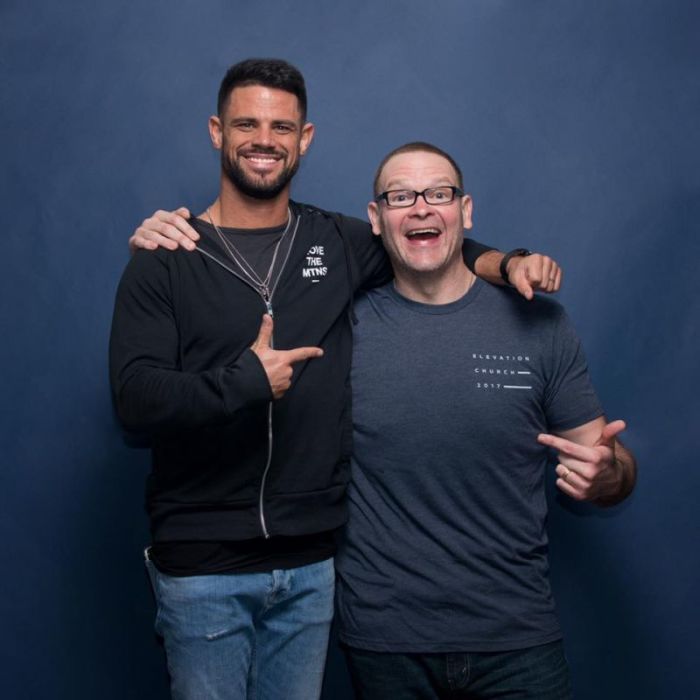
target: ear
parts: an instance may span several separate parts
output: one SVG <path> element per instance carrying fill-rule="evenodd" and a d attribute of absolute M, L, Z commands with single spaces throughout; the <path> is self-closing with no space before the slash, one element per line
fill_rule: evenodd
<path fill-rule="evenodd" d="M 303 157 L 308 149 L 312 141 L 315 132 L 315 128 L 313 124 L 308 122 L 303 125 L 301 132 L 300 147 L 300 153 Z"/>
<path fill-rule="evenodd" d="M 381 236 L 380 218 L 379 211 L 379 207 L 378 203 L 374 201 L 369 201 L 367 208 L 367 212 L 368 216 L 372 229 L 373 234 L 377 236 Z"/>
<path fill-rule="evenodd" d="M 222 134 L 223 128 L 219 117 L 214 115 L 209 118 L 208 126 L 210 137 L 212 144 L 215 149 L 220 150 L 222 146 Z"/>
<path fill-rule="evenodd" d="M 473 224 L 472 223 L 472 219 L 473 203 L 472 198 L 468 195 L 464 195 L 461 199 L 460 205 L 462 209 L 463 221 L 463 225 L 465 229 L 471 229 Z"/>

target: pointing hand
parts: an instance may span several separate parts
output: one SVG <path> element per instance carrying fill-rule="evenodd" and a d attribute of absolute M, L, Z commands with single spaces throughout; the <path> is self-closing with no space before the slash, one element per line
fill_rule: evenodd
<path fill-rule="evenodd" d="M 626 428 L 624 421 L 616 420 L 604 425 L 597 441 L 591 446 L 585 446 L 554 435 L 542 434 L 538 436 L 538 442 L 558 450 L 559 463 L 556 468 L 557 478 L 556 486 L 575 500 L 598 501 L 607 499 L 619 492 L 623 476 L 621 466 L 616 457 L 616 436 Z"/>
<path fill-rule="evenodd" d="M 558 291 L 560 287 L 562 278 L 562 272 L 555 260 L 545 255 L 534 253 L 528 256 L 512 258 L 508 263 L 507 268 L 508 279 L 521 295 L 528 299 L 532 299 L 535 291 L 550 293 Z"/>
<path fill-rule="evenodd" d="M 318 347 L 301 347 L 288 350 L 275 350 L 271 344 L 273 329 L 273 321 L 270 315 L 264 314 L 258 335 L 251 348 L 262 364 L 267 376 L 275 400 L 281 398 L 291 385 L 294 364 L 310 359 L 323 356 L 323 350 Z"/>

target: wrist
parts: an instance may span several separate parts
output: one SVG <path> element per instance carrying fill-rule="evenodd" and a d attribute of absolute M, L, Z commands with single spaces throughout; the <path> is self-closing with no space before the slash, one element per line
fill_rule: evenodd
<path fill-rule="evenodd" d="M 632 490 L 633 484 L 624 462 L 617 456 L 615 456 L 612 468 L 616 475 L 615 482 L 615 488 L 610 492 L 594 500 L 598 506 L 607 507 L 615 506 L 626 498 Z"/>
<path fill-rule="evenodd" d="M 508 268 L 509 264 L 514 257 L 525 257 L 531 255 L 532 252 L 524 248 L 517 248 L 512 250 L 504 255 L 500 263 L 499 269 L 501 277 L 506 285 L 511 285 Z"/>

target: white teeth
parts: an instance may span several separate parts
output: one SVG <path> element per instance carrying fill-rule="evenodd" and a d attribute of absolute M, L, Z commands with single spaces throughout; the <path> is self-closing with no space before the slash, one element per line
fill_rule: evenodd
<path fill-rule="evenodd" d="M 439 230 L 432 228 L 427 228 L 423 229 L 415 229 L 410 231 L 405 234 L 409 237 L 422 234 L 431 234 L 438 235 L 440 234 Z"/>

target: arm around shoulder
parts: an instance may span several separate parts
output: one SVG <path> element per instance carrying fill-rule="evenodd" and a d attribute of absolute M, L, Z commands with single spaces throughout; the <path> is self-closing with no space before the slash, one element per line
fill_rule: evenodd
<path fill-rule="evenodd" d="M 562 271 L 557 262 L 548 256 L 537 253 L 531 253 L 525 249 L 517 249 L 506 254 L 476 243 L 482 250 L 470 265 L 465 248 L 464 256 L 468 266 L 481 278 L 495 285 L 511 284 L 525 298 L 532 299 L 536 291 L 547 293 L 554 293 L 560 289 L 562 278 Z"/>

